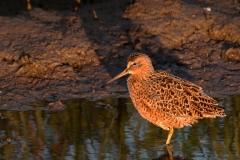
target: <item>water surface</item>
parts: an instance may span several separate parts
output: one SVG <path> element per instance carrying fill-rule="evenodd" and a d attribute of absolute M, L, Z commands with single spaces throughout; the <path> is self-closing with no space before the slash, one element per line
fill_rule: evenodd
<path fill-rule="evenodd" d="M 40 110 L 28 111 L 9 111 L 1 110 L 0 125 L 0 159 L 64 159 L 69 160 L 73 159 L 82 160 L 93 160 L 97 159 L 102 160 L 122 160 L 153 159 L 165 154 L 167 152 L 165 144 L 168 132 L 157 127 L 142 118 L 137 112 L 129 98 L 107 98 L 96 101 L 91 101 L 84 99 L 73 99 L 62 102 L 67 106 L 66 109 L 59 111 L 45 110 L 41 110 L 41 106 L 45 106 L 50 102 L 44 101 L 40 101 L 34 104 Z M 240 159 L 240 141 L 239 137 L 240 129 L 240 96 L 225 96 L 216 98 L 221 105 L 226 107 L 226 117 L 213 119 L 202 119 L 191 127 L 186 127 L 182 129 L 176 129 L 172 138 L 171 145 L 173 150 L 174 156 L 178 155 L 194 159 L 227 159 L 231 160 Z"/>

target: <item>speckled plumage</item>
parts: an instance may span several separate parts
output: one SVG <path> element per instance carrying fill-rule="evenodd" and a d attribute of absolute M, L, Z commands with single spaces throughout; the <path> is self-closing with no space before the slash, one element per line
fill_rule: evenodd
<path fill-rule="evenodd" d="M 218 106 L 217 101 L 207 95 L 203 92 L 202 88 L 188 81 L 175 76 L 163 71 L 155 71 L 153 67 L 150 59 L 147 55 L 140 53 L 134 53 L 129 56 L 128 61 L 127 68 L 121 73 L 108 82 L 106 85 L 119 78 L 127 74 L 131 74 L 128 79 L 127 82 L 131 98 L 136 108 L 142 117 L 146 119 L 156 125 L 166 130 L 170 130 L 166 144 L 169 144 L 173 132 L 173 128 L 181 128 L 185 126 L 188 126 L 194 123 L 199 119 L 206 117 L 207 118 L 214 118 L 217 116 L 225 116 L 224 109 Z"/>

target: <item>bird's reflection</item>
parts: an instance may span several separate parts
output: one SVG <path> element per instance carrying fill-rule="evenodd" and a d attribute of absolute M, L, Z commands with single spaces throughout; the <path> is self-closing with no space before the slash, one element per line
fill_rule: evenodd
<path fill-rule="evenodd" d="M 183 156 L 179 156 L 181 155 L 174 156 L 172 149 L 170 145 L 166 145 L 166 147 L 167 153 L 164 154 L 159 156 L 159 157 L 151 159 L 154 160 L 191 160 L 193 159 Z"/>

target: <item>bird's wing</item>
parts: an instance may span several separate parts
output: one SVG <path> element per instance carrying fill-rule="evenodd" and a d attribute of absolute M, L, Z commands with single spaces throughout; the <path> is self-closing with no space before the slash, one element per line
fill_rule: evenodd
<path fill-rule="evenodd" d="M 216 101 L 210 97 L 203 93 L 202 88 L 190 82 L 169 74 L 165 72 L 161 73 L 157 73 L 162 75 L 152 77 L 151 81 L 143 86 L 144 93 L 144 97 L 141 98 L 141 103 L 148 107 L 152 112 L 161 113 L 160 118 L 163 123 L 179 128 L 194 123 L 198 118 L 207 117 L 212 118 L 216 116 L 214 110 L 218 105 Z"/>

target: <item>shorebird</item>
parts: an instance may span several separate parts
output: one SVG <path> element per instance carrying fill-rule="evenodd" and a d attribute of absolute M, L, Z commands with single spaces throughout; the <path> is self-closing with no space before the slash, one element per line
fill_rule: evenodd
<path fill-rule="evenodd" d="M 185 126 L 189 126 L 192 124 L 197 122 L 197 119 L 208 118 L 215 118 L 218 116 L 222 117 L 226 116 L 223 108 L 218 105 L 217 101 L 205 94 L 200 86 L 161 70 L 155 71 L 151 61 L 149 57 L 145 54 L 139 53 L 132 53 L 128 58 L 127 64 L 127 68 L 122 72 L 113 78 L 101 87 L 104 87 L 110 83 L 123 76 L 129 74 L 131 74 L 127 80 L 128 87 L 132 101 L 134 105 L 142 117 L 146 119 L 157 126 L 169 131 L 167 139 L 166 144 L 170 144 L 170 141 L 175 128 L 181 128 Z"/>

